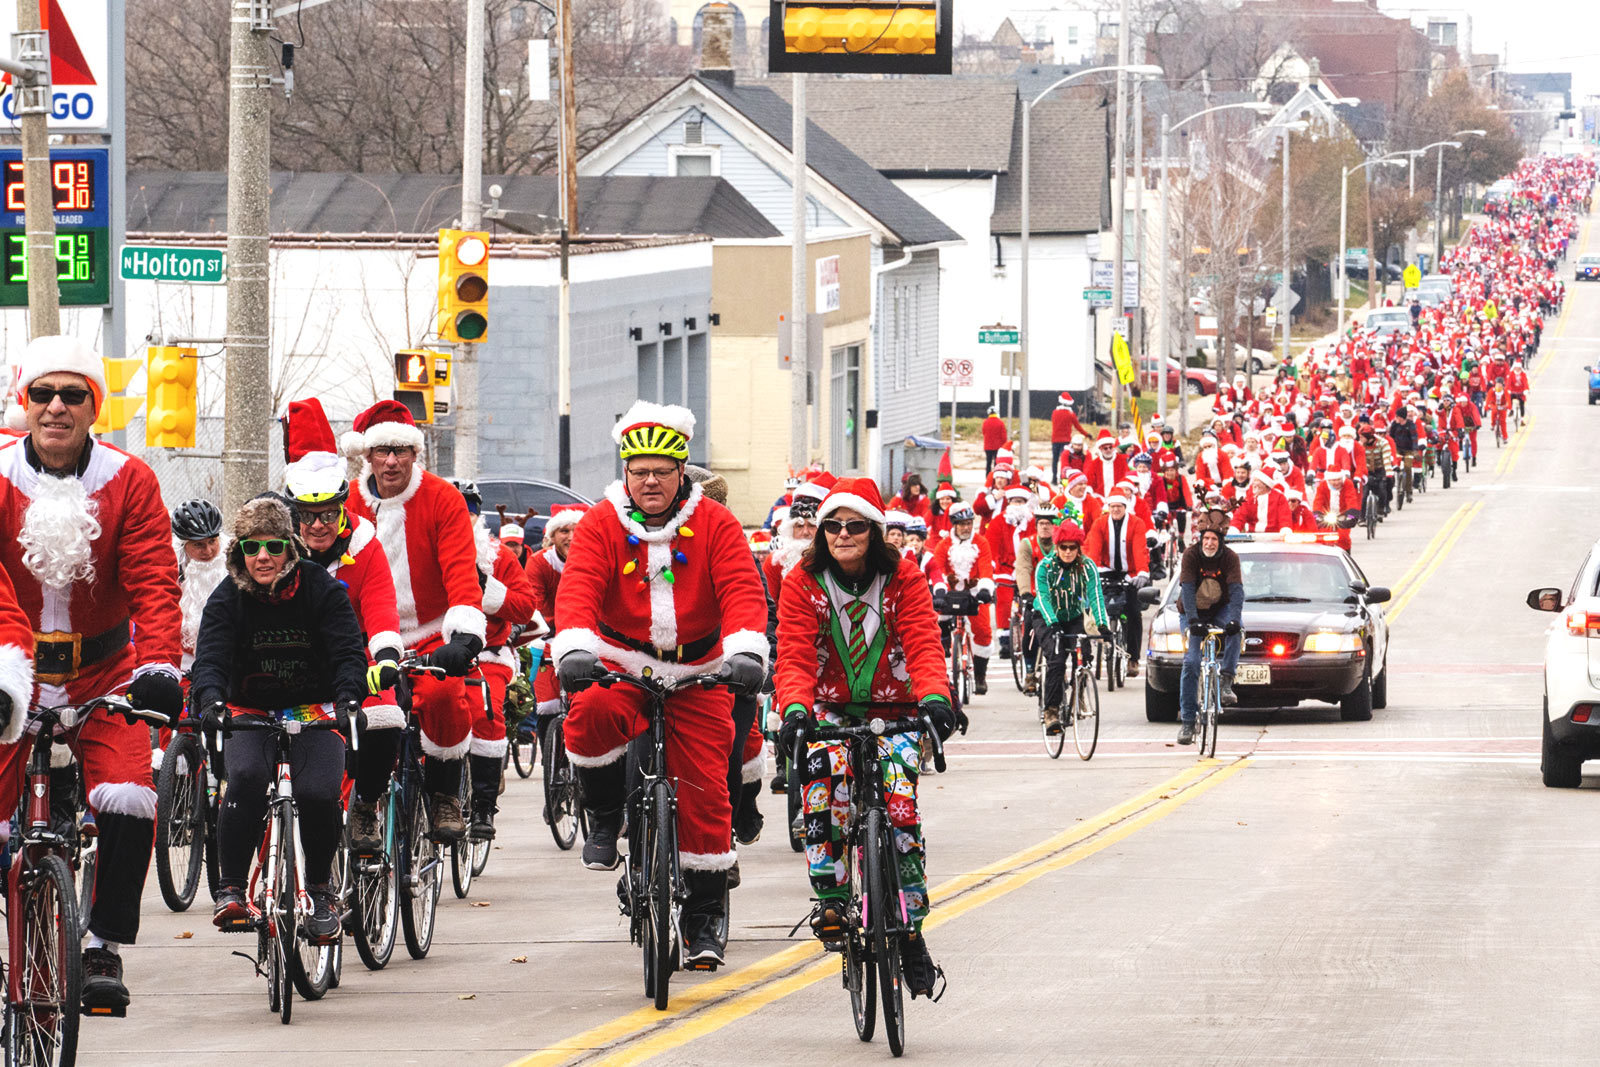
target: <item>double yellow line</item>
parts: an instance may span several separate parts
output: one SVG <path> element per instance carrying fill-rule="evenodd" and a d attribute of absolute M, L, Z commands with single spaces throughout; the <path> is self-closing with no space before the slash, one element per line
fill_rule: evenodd
<path fill-rule="evenodd" d="M 513 1062 L 509 1067 L 545 1067 L 593 1054 L 591 1062 L 609 1065 L 636 1064 L 670 1051 L 723 1028 L 776 1001 L 840 973 L 839 957 L 823 954 L 816 941 L 806 941 L 725 976 L 675 992 L 666 1012 L 644 1007 Z M 923 929 L 931 930 L 1010 893 L 1043 876 L 1079 862 L 1156 822 L 1244 769 L 1251 762 L 1247 757 L 1229 761 L 1209 760 L 1197 763 L 1149 790 L 1029 848 L 933 888 L 930 895 L 937 903 Z"/>
<path fill-rule="evenodd" d="M 1386 617 L 1391 626 L 1448 555 L 1466 528 L 1486 504 L 1484 500 L 1462 504 L 1443 525 L 1412 565 L 1392 587 L 1393 601 Z"/>

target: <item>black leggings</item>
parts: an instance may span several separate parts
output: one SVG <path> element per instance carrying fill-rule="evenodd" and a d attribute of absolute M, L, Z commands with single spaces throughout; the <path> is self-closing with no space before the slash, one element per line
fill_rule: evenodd
<path fill-rule="evenodd" d="M 228 776 L 227 789 L 218 824 L 220 880 L 226 886 L 244 888 L 251 858 L 261 844 L 266 818 L 269 788 L 276 774 L 277 739 L 273 733 L 251 731 L 232 733 L 225 741 Z M 291 740 L 291 771 L 300 832 L 306 860 L 305 885 L 327 884 L 341 829 L 340 798 L 346 751 L 342 738 L 327 730 L 303 732 Z"/>

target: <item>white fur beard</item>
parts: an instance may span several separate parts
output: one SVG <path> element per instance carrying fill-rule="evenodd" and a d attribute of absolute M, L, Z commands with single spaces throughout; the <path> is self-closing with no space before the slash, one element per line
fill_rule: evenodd
<path fill-rule="evenodd" d="M 207 562 L 189 561 L 185 564 L 180 592 L 180 607 L 182 615 L 181 633 L 182 645 L 185 650 L 193 650 L 196 646 L 199 626 L 205 606 L 218 584 L 227 577 L 227 555 L 220 552 L 213 560 Z"/>
<path fill-rule="evenodd" d="M 89 497 L 80 480 L 74 477 L 64 478 L 45 474 L 39 477 L 37 491 L 25 512 L 18 542 L 24 550 L 23 564 L 44 586 L 57 590 L 65 589 L 75 582 L 93 580 L 93 543 L 103 531 L 96 517 L 97 506 Z"/>
<path fill-rule="evenodd" d="M 954 541 L 946 554 L 952 573 L 959 581 L 966 582 L 971 578 L 973 569 L 979 555 L 979 550 L 975 541 Z"/>
<path fill-rule="evenodd" d="M 772 551 L 773 558 L 777 561 L 782 574 L 786 577 L 794 567 L 799 563 L 811 542 L 801 540 L 784 540 L 780 546 Z"/>
<path fill-rule="evenodd" d="M 1025 502 L 1008 506 L 1005 510 L 1004 515 L 1005 520 L 1013 526 L 1019 528 L 1025 526 L 1031 514 L 1031 506 Z"/>

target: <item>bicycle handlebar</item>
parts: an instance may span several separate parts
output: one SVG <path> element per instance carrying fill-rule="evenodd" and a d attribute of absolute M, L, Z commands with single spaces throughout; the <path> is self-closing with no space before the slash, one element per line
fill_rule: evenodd
<path fill-rule="evenodd" d="M 912 733 L 923 733 L 932 740 L 935 769 L 939 773 L 945 773 L 946 763 L 943 745 L 934 726 L 925 713 L 914 718 L 897 720 L 887 720 L 880 718 L 869 719 L 859 725 L 842 727 L 813 725 L 802 738 L 801 742 L 857 739 L 886 737 Z"/>
<path fill-rule="evenodd" d="M 157 712 L 136 707 L 125 696 L 107 695 L 77 704 L 71 703 L 31 709 L 28 713 L 30 721 L 47 722 L 70 727 L 76 725 L 81 716 L 85 718 L 95 710 L 102 709 L 131 719 L 138 718 L 162 726 L 168 725 L 166 716 Z"/>
<path fill-rule="evenodd" d="M 657 676 L 640 676 L 622 672 L 607 671 L 597 675 L 586 684 L 607 688 L 618 683 L 629 685 L 644 692 L 664 698 L 677 690 L 698 686 L 706 688 L 729 685 L 728 679 L 719 672 L 707 673 L 674 679 L 664 679 Z"/>

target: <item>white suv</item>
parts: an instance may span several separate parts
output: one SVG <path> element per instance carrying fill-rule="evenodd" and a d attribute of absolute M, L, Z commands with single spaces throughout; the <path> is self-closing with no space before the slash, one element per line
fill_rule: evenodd
<path fill-rule="evenodd" d="M 1531 608 L 1558 614 L 1548 629 L 1544 668 L 1545 689 L 1542 732 L 1541 771 L 1545 786 L 1571 788 L 1580 785 L 1582 764 L 1589 759 L 1600 759 L 1600 543 L 1591 548 L 1569 591 L 1553 587 L 1531 590 L 1526 601 Z"/>

